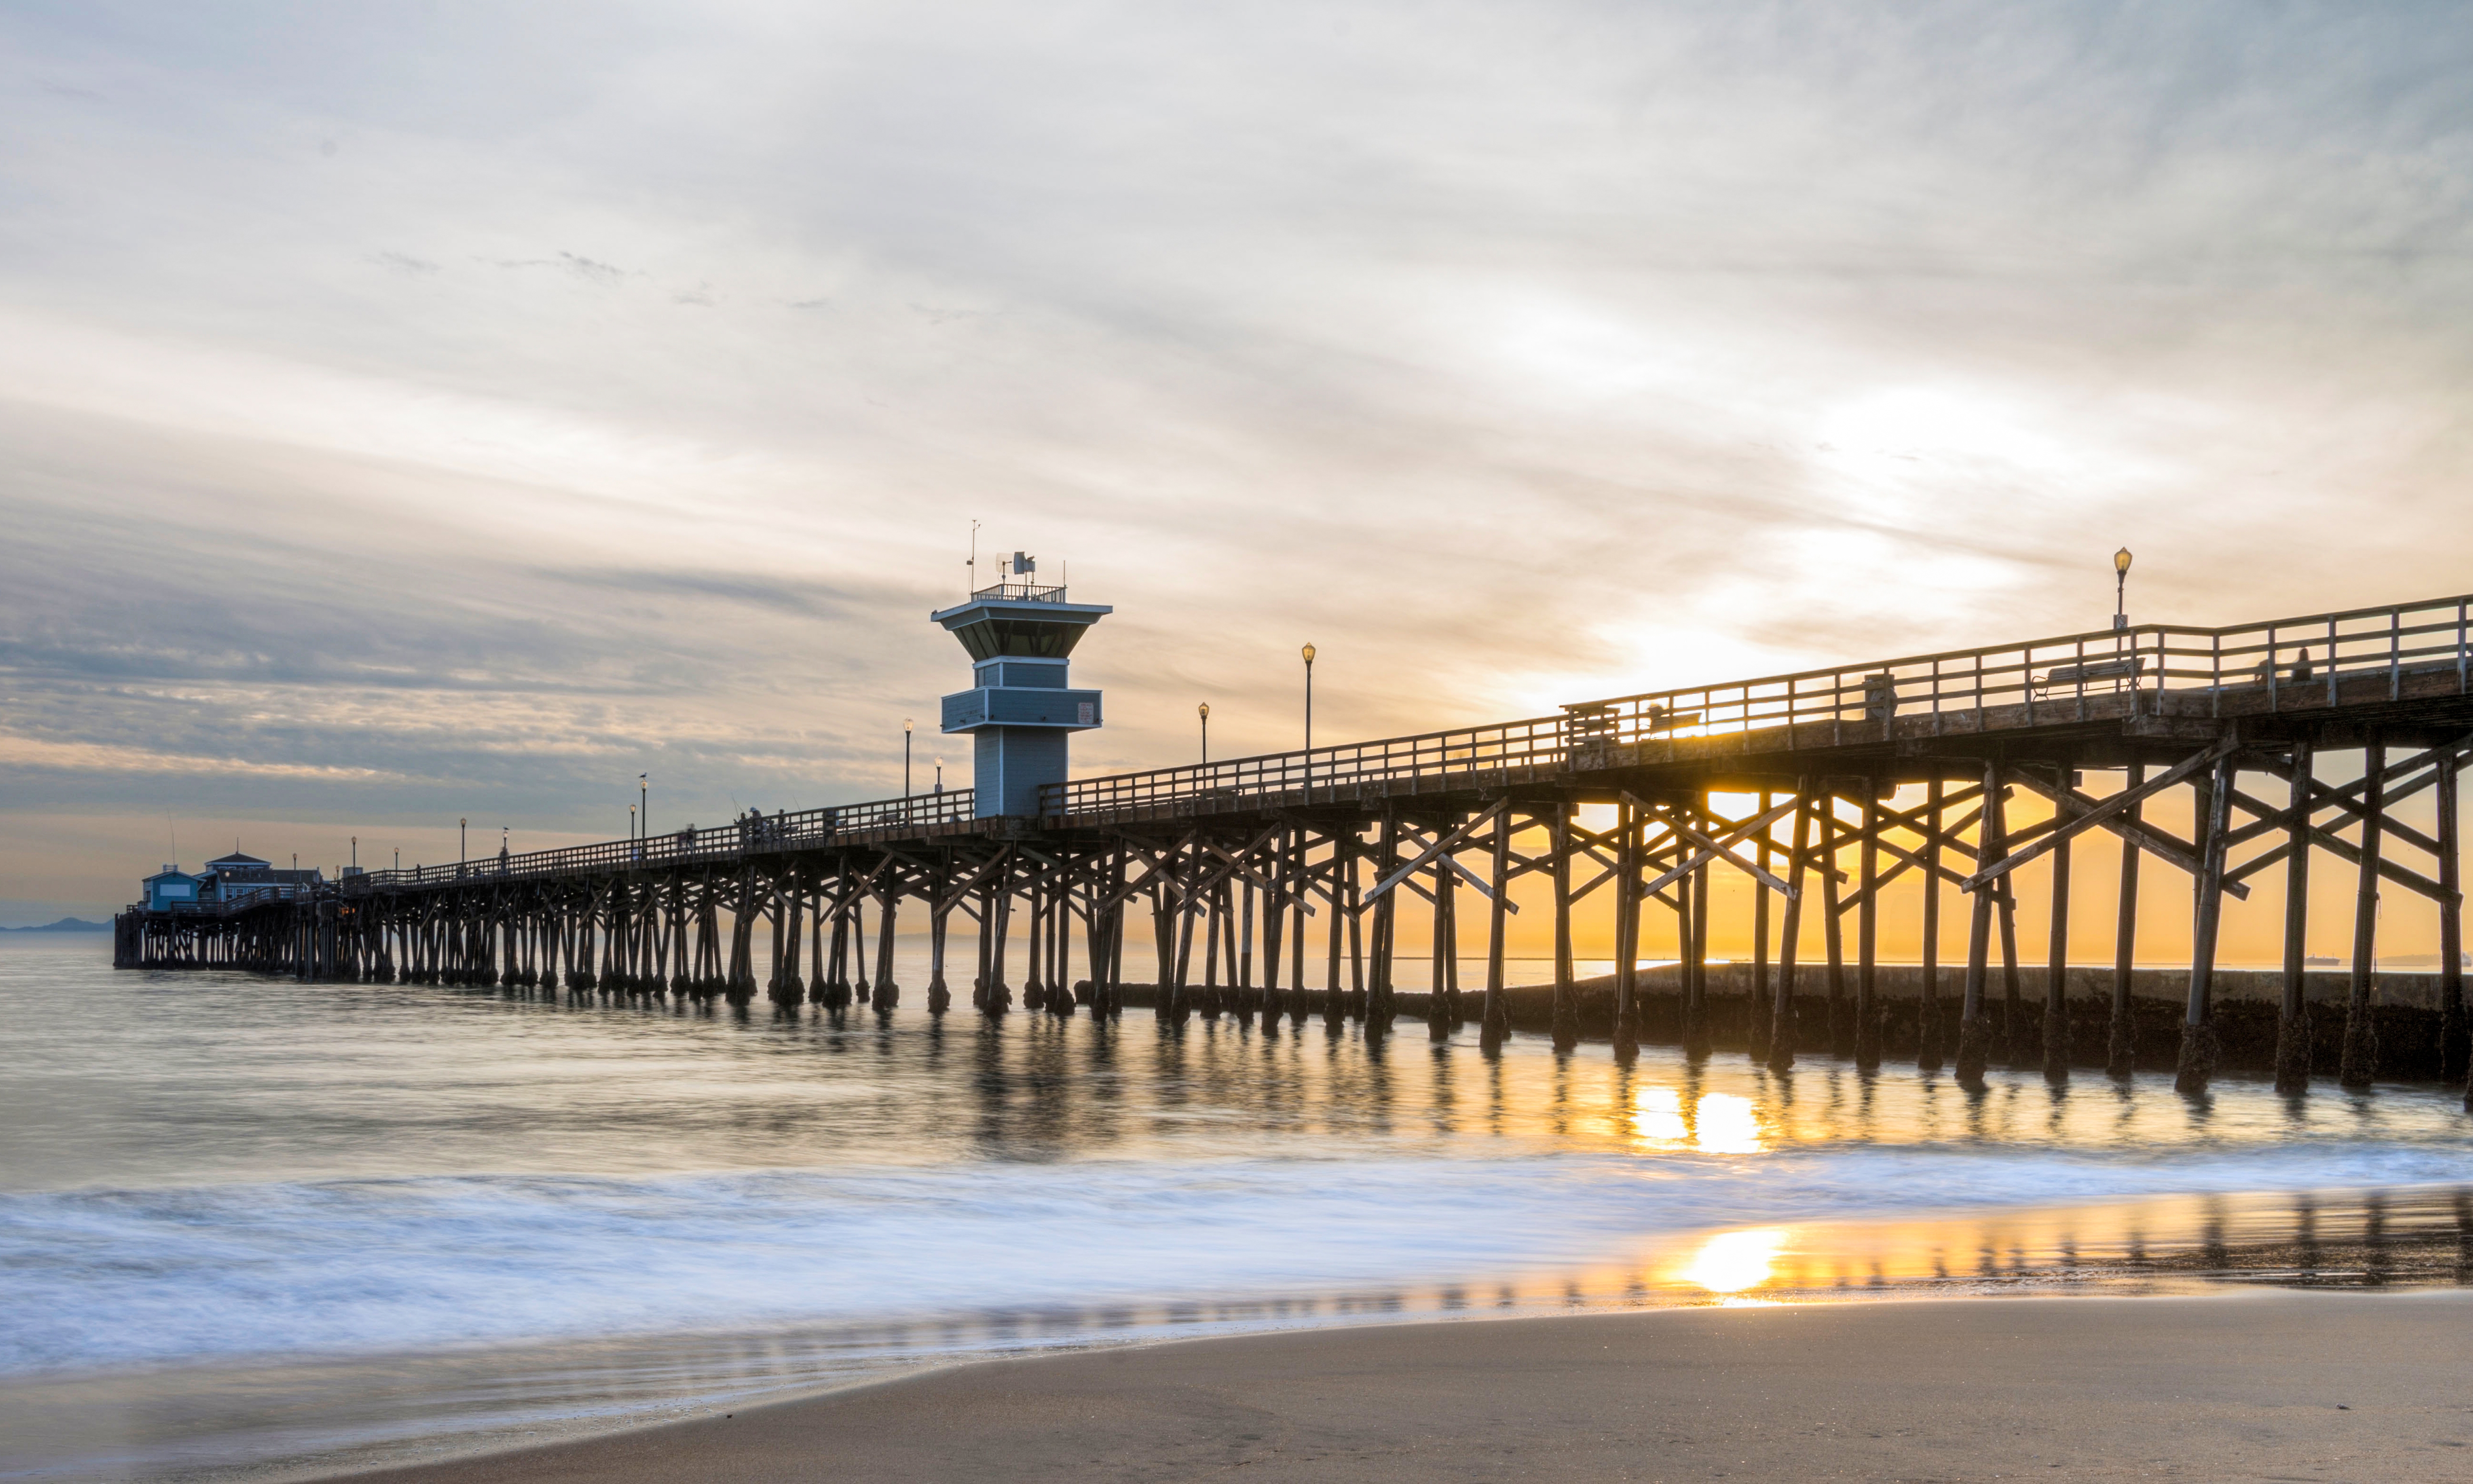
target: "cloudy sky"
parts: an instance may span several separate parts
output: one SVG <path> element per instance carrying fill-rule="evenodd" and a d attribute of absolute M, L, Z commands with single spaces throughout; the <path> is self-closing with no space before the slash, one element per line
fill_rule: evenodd
<path fill-rule="evenodd" d="M 108 912 L 156 862 L 246 848 L 317 862 L 451 859 L 457 817 L 524 847 L 619 834 L 636 773 L 652 772 L 656 826 L 898 793 L 900 723 L 968 682 L 962 653 L 924 614 L 962 592 L 971 532 L 1118 610 L 1076 656 L 1112 723 L 1076 743 L 1079 772 L 1188 760 L 1197 701 L 1212 704 L 1214 753 L 1276 749 L 1298 739 L 1298 643 L 1313 640 L 1323 740 L 1540 713 L 1568 699 L 2101 626 L 2115 545 L 2136 548 L 2133 615 L 2210 624 L 2466 590 L 2473 356 L 2473 28 L 2453 6 L 1393 4 L 1197 6 L 60 4 L 0 6 L 0 922 Z"/>

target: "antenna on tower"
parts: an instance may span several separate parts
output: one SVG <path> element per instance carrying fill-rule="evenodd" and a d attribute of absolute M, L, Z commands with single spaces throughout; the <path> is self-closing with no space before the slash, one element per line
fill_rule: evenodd
<path fill-rule="evenodd" d="M 971 538 L 970 556 L 966 565 L 968 574 L 966 596 L 976 591 L 975 575 L 975 538 L 982 522 L 973 518 L 971 523 Z"/>

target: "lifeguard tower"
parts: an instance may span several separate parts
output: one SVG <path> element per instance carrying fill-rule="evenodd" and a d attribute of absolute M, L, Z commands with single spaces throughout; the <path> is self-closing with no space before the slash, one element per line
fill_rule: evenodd
<path fill-rule="evenodd" d="M 979 817 L 1038 815 L 1040 786 L 1067 780 L 1068 734 L 1102 725 L 1100 691 L 1068 687 L 1068 656 L 1087 629 L 1113 610 L 1112 607 L 1069 603 L 1065 586 L 1038 586 L 1035 558 L 1017 551 L 1011 559 L 1012 580 L 973 591 L 967 603 L 929 615 L 960 640 L 973 659 L 974 688 L 943 697 L 941 731 L 971 734 L 974 741 L 974 814 Z"/>

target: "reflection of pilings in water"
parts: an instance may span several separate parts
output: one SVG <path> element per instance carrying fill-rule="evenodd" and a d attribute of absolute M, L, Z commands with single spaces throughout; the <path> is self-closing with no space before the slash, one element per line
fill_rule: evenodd
<path fill-rule="evenodd" d="M 2201 1223 L 2200 1247 L 2203 1261 L 2211 1270 L 2221 1271 L 2230 1267 L 2230 1252 L 2225 1238 L 2226 1209 L 2221 1198 L 2210 1198 L 2203 1205 L 2204 1215 Z"/>
<path fill-rule="evenodd" d="M 2393 1259 L 2389 1239 L 2386 1203 L 2382 1193 L 2373 1191 L 2364 1198 L 2365 1281 L 2374 1285 L 2385 1284 L 2392 1278 Z"/>

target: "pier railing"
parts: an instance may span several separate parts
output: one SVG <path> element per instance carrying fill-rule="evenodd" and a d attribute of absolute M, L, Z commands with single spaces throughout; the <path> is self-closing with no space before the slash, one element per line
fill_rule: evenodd
<path fill-rule="evenodd" d="M 2468 596 L 2222 628 L 2146 625 L 1570 704 L 1555 717 L 1069 781 L 1042 789 L 1042 815 L 1051 822 L 1100 823 L 1116 818 L 1204 813 L 1443 790 L 1475 780 L 1524 781 L 1565 771 L 1663 760 L 1693 739 L 1732 739 L 1744 752 L 1805 747 L 2039 726 L 2132 716 L 2171 693 L 2178 714 L 2254 715 L 2468 690 Z"/>
<path fill-rule="evenodd" d="M 2473 595 L 2218 628 L 2145 625 L 1569 704 L 1560 715 L 1082 779 L 1043 787 L 1039 814 L 1049 825 L 1075 826 L 1333 802 L 1548 779 L 1566 773 L 1719 752 L 1753 753 L 2124 718 L 2169 709 L 2175 715 L 2248 716 L 2467 694 L 2473 669 Z M 734 859 L 747 854 L 975 829 L 972 792 L 964 790 L 742 819 L 723 826 L 354 876 L 363 886 L 431 885 Z"/>
<path fill-rule="evenodd" d="M 1774 731 L 1791 745 L 1865 740 L 1861 725 L 1897 721 L 1899 736 L 2060 724 L 2133 713 L 2136 695 L 2175 697 L 2174 713 L 2214 716 L 2269 714 L 2467 690 L 2469 596 L 2222 628 L 2156 625 L 2091 632 L 2012 645 L 1947 652 L 1567 706 L 1573 748 Z"/>
<path fill-rule="evenodd" d="M 452 885 L 732 860 L 747 855 L 858 843 L 874 838 L 931 833 L 969 826 L 973 818 L 972 789 L 766 815 L 751 813 L 728 825 L 485 858 L 445 865 L 372 871 L 347 879 L 356 887 Z"/>
<path fill-rule="evenodd" d="M 1437 792 L 1487 782 L 1534 781 L 1561 770 L 1566 749 L 1563 717 L 1547 717 L 1294 752 L 1075 780 L 1042 788 L 1042 813 L 1046 820 L 1090 823 L 1170 813 L 1218 812 L 1282 803 L 1302 804 L 1361 799 L 1369 787 L 1399 794 Z"/>

